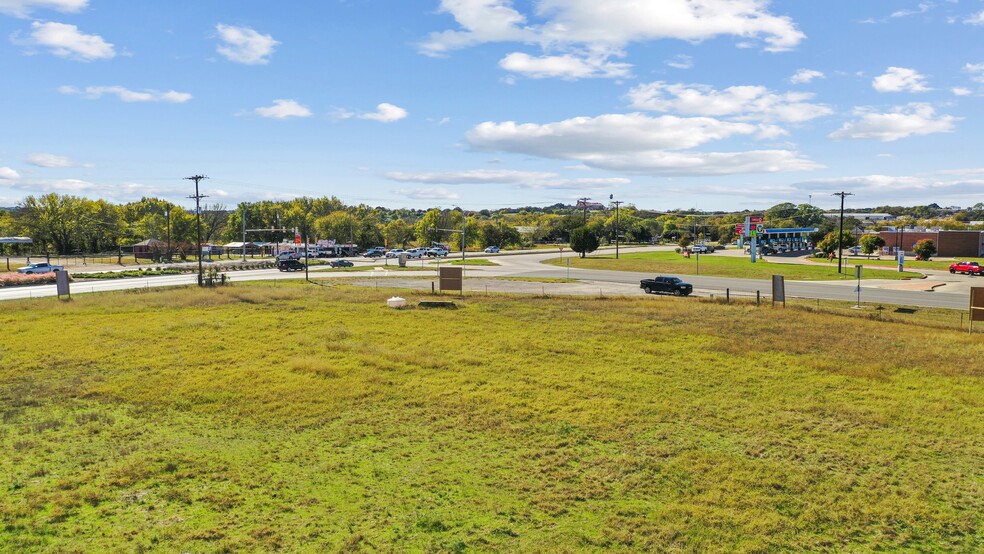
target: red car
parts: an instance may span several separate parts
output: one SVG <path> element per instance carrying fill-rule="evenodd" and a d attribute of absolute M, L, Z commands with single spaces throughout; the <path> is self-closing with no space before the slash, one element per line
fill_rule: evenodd
<path fill-rule="evenodd" d="M 977 261 L 963 261 L 950 265 L 949 269 L 950 273 L 963 273 L 969 275 L 977 275 L 979 276 L 984 275 L 984 269 Z"/>

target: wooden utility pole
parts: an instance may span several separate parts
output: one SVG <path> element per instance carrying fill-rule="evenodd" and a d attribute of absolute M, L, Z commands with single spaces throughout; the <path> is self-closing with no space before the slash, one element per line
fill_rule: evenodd
<path fill-rule="evenodd" d="M 195 199 L 196 203 L 197 236 L 198 250 L 198 283 L 200 287 L 204 285 L 202 257 L 201 221 L 200 217 L 201 213 L 200 202 L 200 198 L 208 197 L 199 193 L 199 181 L 203 179 L 207 179 L 207 176 L 199 175 L 195 175 L 184 179 L 189 180 L 195 181 L 195 195 L 187 198 Z"/>

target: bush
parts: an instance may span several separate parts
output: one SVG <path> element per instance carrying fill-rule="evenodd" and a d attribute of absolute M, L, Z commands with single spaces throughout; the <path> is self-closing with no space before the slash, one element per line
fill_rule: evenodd
<path fill-rule="evenodd" d="M 50 284 L 55 283 L 57 278 L 55 272 L 40 274 L 24 274 L 12 272 L 10 273 L 0 273 L 0 287 L 19 286 L 27 285 Z"/>

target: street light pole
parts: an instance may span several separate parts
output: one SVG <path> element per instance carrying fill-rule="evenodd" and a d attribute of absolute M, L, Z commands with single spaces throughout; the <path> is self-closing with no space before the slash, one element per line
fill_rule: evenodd
<path fill-rule="evenodd" d="M 844 205 L 844 200 L 846 196 L 852 195 L 854 193 L 842 192 L 832 194 L 835 196 L 839 196 L 841 200 L 840 211 L 839 233 L 838 236 L 838 273 L 840 274 L 842 270 L 842 258 L 843 236 Z"/>
<path fill-rule="evenodd" d="M 168 207 L 165 211 L 166 218 L 167 238 L 167 246 L 166 255 L 168 263 L 172 262 L 171 261 L 171 242 L 170 219 L 170 208 Z"/>

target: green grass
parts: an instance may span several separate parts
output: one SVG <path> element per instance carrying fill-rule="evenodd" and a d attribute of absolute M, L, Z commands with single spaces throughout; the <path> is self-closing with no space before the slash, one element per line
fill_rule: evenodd
<path fill-rule="evenodd" d="M 854 257 L 850 258 L 845 257 L 843 262 L 851 267 L 855 265 L 862 265 L 866 267 L 878 266 L 877 267 L 897 268 L 898 264 L 896 258 L 885 257 L 881 259 L 875 258 Z M 917 261 L 911 256 L 906 258 L 904 265 L 905 268 L 914 269 L 929 269 L 945 271 L 949 269 L 949 266 L 956 262 L 953 260 L 943 260 Z M 821 258 L 815 258 L 814 261 L 818 263 L 830 264 L 837 265 L 836 259 L 832 261 Z M 975 261 L 984 264 L 984 259 L 976 258 L 960 258 L 959 262 L 964 260 Z"/>
<path fill-rule="evenodd" d="M 395 291 L 305 286 L 294 282 L 83 295 L 68 303 L 46 299 L 3 303 L 0 360 L 0 551 L 92 552 L 383 551 L 569 552 L 574 551 L 980 551 L 984 544 L 984 372 L 976 360 L 984 359 L 981 335 L 809 311 L 658 297 L 610 299 L 574 298 L 471 297 L 456 301 L 459 310 L 388 309 L 384 303 Z"/>
<path fill-rule="evenodd" d="M 698 268 L 697 256 L 693 255 L 688 259 L 675 252 L 661 251 L 627 253 L 621 254 L 617 260 L 612 253 L 581 258 L 574 256 L 551 259 L 544 263 L 565 267 L 569 259 L 572 268 L 596 269 L 688 275 L 698 274 L 751 279 L 767 279 L 774 275 L 782 275 L 791 280 L 846 280 L 855 279 L 853 265 L 846 266 L 845 273 L 838 274 L 835 266 L 772 262 L 769 258 L 760 258 L 753 265 L 748 258 L 712 254 L 700 255 Z M 863 271 L 863 278 L 890 279 L 921 278 L 921 274 L 909 272 L 886 271 Z"/>
<path fill-rule="evenodd" d="M 560 278 L 534 277 L 496 277 L 495 280 L 528 282 L 551 283 L 577 283 L 581 281 L 576 279 Z"/>
<path fill-rule="evenodd" d="M 485 259 L 468 258 L 464 260 L 458 259 L 454 259 L 449 261 L 443 262 L 451 265 L 482 266 L 498 266 L 499 264 L 489 260 Z"/>

